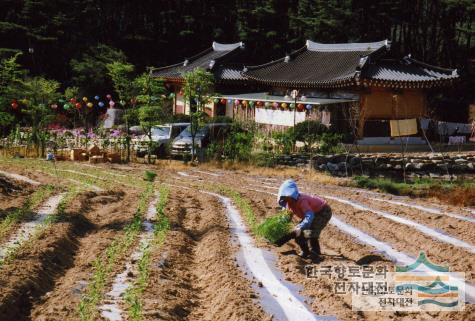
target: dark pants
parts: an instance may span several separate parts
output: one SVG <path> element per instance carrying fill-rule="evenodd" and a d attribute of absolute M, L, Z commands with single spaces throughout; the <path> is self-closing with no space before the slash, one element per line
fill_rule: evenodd
<path fill-rule="evenodd" d="M 303 230 L 300 236 L 295 238 L 296 242 L 304 253 L 309 253 L 311 249 L 311 251 L 316 254 L 320 255 L 321 251 L 319 243 L 319 239 L 322 229 L 327 225 L 330 220 L 332 216 L 332 211 L 328 203 L 320 212 L 316 213 L 310 229 Z M 310 244 L 310 249 L 308 248 Z"/>

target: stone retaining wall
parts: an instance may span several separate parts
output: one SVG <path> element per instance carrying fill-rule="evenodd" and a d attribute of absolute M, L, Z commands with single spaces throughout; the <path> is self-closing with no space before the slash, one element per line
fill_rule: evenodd
<path fill-rule="evenodd" d="M 285 155 L 276 157 L 275 162 L 278 165 L 282 165 L 300 167 L 304 167 L 308 166 L 320 171 L 328 171 L 335 175 L 358 174 L 364 174 L 380 172 L 402 172 L 404 167 L 407 172 L 419 173 L 428 175 L 431 173 L 435 175 L 451 173 L 475 173 L 475 153 L 471 152 L 462 154 L 458 153 L 439 154 L 423 153 L 418 154 L 414 153 L 405 155 L 404 160 L 400 154 L 356 154 L 318 155 L 311 157 L 305 154 L 291 155 Z"/>

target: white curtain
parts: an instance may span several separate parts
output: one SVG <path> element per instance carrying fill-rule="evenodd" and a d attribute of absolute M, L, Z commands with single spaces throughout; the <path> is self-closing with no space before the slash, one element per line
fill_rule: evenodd
<path fill-rule="evenodd" d="M 280 110 L 276 110 L 260 108 L 255 108 L 255 121 L 256 123 L 276 125 L 288 126 L 292 127 L 294 124 L 294 111 Z M 295 112 L 295 124 L 305 121 L 306 112 Z"/>

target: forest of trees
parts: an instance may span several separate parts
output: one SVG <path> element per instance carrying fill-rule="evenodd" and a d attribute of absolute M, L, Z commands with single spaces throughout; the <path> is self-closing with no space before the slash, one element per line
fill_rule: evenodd
<path fill-rule="evenodd" d="M 474 99 L 473 67 L 475 58 L 475 1 L 469 0 L 219 0 L 0 0 L 0 58 L 7 57 L 19 51 L 23 53 L 17 61 L 33 75 L 40 75 L 59 81 L 63 87 L 77 86 L 93 95 L 99 90 L 103 92 L 112 86 L 107 81 L 105 65 L 113 61 L 127 61 L 137 66 L 136 71 L 144 71 L 146 66 L 162 66 L 194 54 L 210 46 L 212 41 L 227 42 L 244 41 L 248 50 L 254 53 L 255 63 L 264 62 L 303 46 L 306 39 L 322 42 L 377 41 L 384 39 L 392 40 L 393 55 L 401 56 L 411 53 L 414 58 L 433 64 L 458 69 L 464 80 L 448 95 L 468 102 Z"/>

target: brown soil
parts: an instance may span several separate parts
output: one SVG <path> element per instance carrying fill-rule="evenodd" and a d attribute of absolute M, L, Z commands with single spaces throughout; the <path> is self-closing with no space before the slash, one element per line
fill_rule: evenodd
<path fill-rule="evenodd" d="M 244 277 L 234 258 L 236 249 L 230 243 L 230 237 L 226 215 L 222 206 L 212 197 L 183 190 L 173 190 L 166 212 L 171 221 L 172 228 L 160 250 L 153 253 L 152 260 L 153 262 L 149 285 L 144 294 L 144 309 L 147 320 L 211 320 L 215 321 L 222 320 L 236 321 L 241 320 L 270 320 L 270 316 L 266 315 L 255 301 L 255 295 L 251 287 L 250 281 Z"/>
<path fill-rule="evenodd" d="M 92 274 L 92 262 L 101 255 L 114 238 L 122 233 L 122 228 L 129 223 L 135 212 L 138 196 L 135 191 L 98 193 L 90 192 L 83 196 L 79 202 L 82 208 L 74 214 L 77 220 L 83 221 L 75 236 L 75 250 L 69 255 L 71 263 L 66 270 L 55 278 L 49 292 L 44 292 L 40 298 L 35 301 L 29 315 L 32 320 L 78 320 L 78 306 L 82 295 Z"/>
<path fill-rule="evenodd" d="M 438 189 L 432 190 L 428 192 L 428 196 L 437 198 L 443 201 L 453 205 L 471 206 L 475 206 L 475 187 L 457 187 L 449 191 L 442 189 Z"/>
<path fill-rule="evenodd" d="M 0 175 L 0 220 L 16 209 L 20 208 L 23 204 L 28 195 L 33 192 L 33 187 L 25 183 L 17 181 L 7 177 Z"/>
<path fill-rule="evenodd" d="M 292 242 L 280 248 L 271 247 L 262 241 L 258 241 L 259 246 L 271 248 L 278 256 L 278 264 L 287 279 L 303 286 L 303 294 L 314 300 L 311 304 L 314 312 L 318 314 L 335 315 L 341 319 L 382 320 L 471 320 L 475 314 L 475 305 L 467 305 L 464 312 L 456 313 L 435 312 L 423 314 L 359 312 L 351 311 L 351 296 L 334 294 L 334 282 L 327 277 L 310 279 L 305 276 L 305 265 L 330 266 L 342 265 L 347 267 L 361 264 L 380 265 L 388 266 L 390 272 L 394 270 L 394 264 L 383 257 L 375 253 L 376 249 L 358 243 L 335 227 L 330 225 L 322 231 L 321 240 L 324 261 L 317 263 L 310 260 L 303 260 L 296 256 L 297 246 Z M 464 271 L 468 280 L 474 282 L 475 276 L 474 269 L 475 257 L 472 253 L 436 240 L 406 225 L 400 224 L 367 211 L 359 211 L 350 206 L 329 200 L 335 214 L 346 222 L 381 240 L 387 242 L 397 250 L 416 256 L 423 249 L 434 263 L 449 265 L 453 271 Z M 330 191 L 326 186 L 301 179 L 298 185 L 307 190 L 312 190 L 316 194 L 326 194 L 354 200 L 372 208 L 379 209 L 414 220 L 422 224 L 435 228 L 443 229 L 449 234 L 473 244 L 474 234 L 471 223 L 444 216 L 430 215 L 417 210 L 389 204 L 384 204 L 368 199 L 367 195 L 358 195 L 353 191 L 343 187 L 333 187 Z M 216 177 L 192 173 L 200 177 L 208 183 L 216 182 L 237 190 L 251 202 L 258 220 L 276 213 L 276 205 L 275 196 L 249 190 L 249 176 L 227 173 L 223 176 Z M 203 183 L 194 178 L 182 178 L 178 184 L 198 185 Z M 262 187 L 257 189 L 273 193 L 278 191 Z M 278 186 L 280 181 L 273 182 L 269 181 L 265 184 Z M 265 181 L 260 176 L 254 184 L 260 184 Z"/>
<path fill-rule="evenodd" d="M 179 168 L 201 178 L 177 177 L 171 165 L 161 164 L 157 166 L 133 165 L 129 166 L 97 164 L 104 171 L 141 177 L 145 169 L 157 171 L 159 180 L 195 188 L 191 190 L 172 187 L 169 201 L 165 212 L 171 222 L 171 228 L 163 244 L 152 251 L 149 283 L 143 295 L 145 320 L 230 320 L 271 320 L 257 301 L 252 282 L 242 271 L 234 257 L 238 249 L 230 240 L 230 232 L 224 208 L 213 196 L 200 194 L 196 188 L 200 185 L 218 183 L 237 190 L 252 203 L 256 216 L 260 220 L 277 212 L 275 196 L 249 190 L 250 179 L 276 186 L 282 181 L 265 180 L 264 174 L 222 171 L 225 175 L 218 177 L 192 172 L 193 168 Z M 0 269 L 0 320 L 78 320 L 77 307 L 93 272 L 91 264 L 115 238 L 123 233 L 123 227 L 129 223 L 136 209 L 139 193 L 135 188 L 122 187 L 118 192 L 83 193 L 68 207 L 66 219 L 46 231 L 40 239 L 23 248 L 16 258 Z M 322 276 L 307 278 L 304 267 L 310 264 L 316 267 L 327 266 L 384 265 L 392 272 L 394 264 L 375 252 L 375 248 L 361 244 L 330 224 L 322 233 L 321 240 L 324 262 L 305 260 L 296 256 L 297 246 L 292 241 L 279 249 L 256 237 L 256 245 L 274 251 L 278 266 L 287 280 L 301 286 L 311 308 L 318 315 L 331 315 L 343 320 L 366 320 L 370 321 L 391 320 L 405 321 L 414 320 L 475 320 L 475 305 L 468 305 L 461 313 L 380 313 L 351 311 L 351 294 L 339 295 L 334 292 L 335 280 Z M 472 253 L 436 240 L 406 225 L 400 224 L 366 211 L 358 211 L 350 206 L 331 201 L 335 216 L 403 252 L 415 256 L 423 249 L 434 263 L 449 265 L 454 270 L 466 272 L 467 279 L 475 282 L 475 258 Z M 368 195 L 343 187 L 323 185 L 294 171 L 300 186 L 317 194 L 331 195 L 353 200 L 367 206 L 410 219 L 473 244 L 475 236 L 471 223 L 444 216 L 424 213 L 418 210 L 370 200 Z M 21 174 L 44 183 L 56 183 L 56 179 L 31 169 L 10 165 L 5 169 L 2 164 L 3 169 Z M 23 194 L 4 196 L 0 195 L 0 204 L 6 198 L 10 202 L 21 202 Z M 114 266 L 114 272 L 123 272 L 125 256 Z M 462 208 L 448 205 L 450 211 L 464 213 Z M 412 200 L 417 203 L 430 205 L 432 200 Z M 87 172 L 87 168 L 79 165 L 76 170 Z M 259 189 L 272 193 L 277 191 L 263 187 Z M 113 280 L 109 279 L 105 289 L 109 289 Z M 391 200 L 390 194 L 382 197 Z"/>

